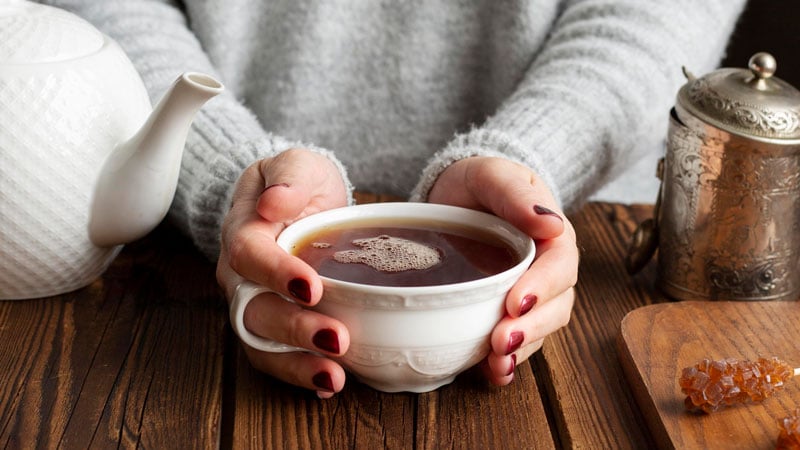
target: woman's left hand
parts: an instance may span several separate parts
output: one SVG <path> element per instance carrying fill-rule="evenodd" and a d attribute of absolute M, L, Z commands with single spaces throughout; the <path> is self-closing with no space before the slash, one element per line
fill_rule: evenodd
<path fill-rule="evenodd" d="M 486 376 L 493 385 L 506 385 L 512 381 L 515 367 L 541 348 L 544 338 L 567 324 L 570 318 L 575 296 L 574 287 L 577 281 L 579 257 L 574 228 L 559 209 L 550 189 L 537 174 L 525 167 L 506 159 L 490 157 L 471 157 L 456 162 L 442 172 L 430 192 L 428 202 L 454 205 L 490 212 L 508 221 L 533 238 L 536 243 L 536 258 L 529 269 L 512 288 L 505 299 L 506 315 L 493 330 L 491 337 L 491 351 L 482 364 Z"/>

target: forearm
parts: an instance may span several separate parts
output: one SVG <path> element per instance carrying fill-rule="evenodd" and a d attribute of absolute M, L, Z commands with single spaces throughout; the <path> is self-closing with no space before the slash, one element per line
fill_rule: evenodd
<path fill-rule="evenodd" d="M 304 147 L 326 154 L 339 168 L 345 183 L 349 187 L 345 170 L 331 153 L 304 143 L 292 141 L 266 132 L 253 114 L 237 100 L 233 92 L 228 90 L 203 106 L 196 116 L 187 137 L 178 186 L 170 212 L 170 218 L 185 232 L 191 236 L 197 246 L 210 258 L 215 259 L 219 251 L 219 235 L 223 218 L 228 209 L 236 181 L 244 169 L 257 160 L 274 155 L 289 148 Z M 136 67 L 155 104 L 178 75 L 187 71 L 197 71 L 219 76 L 197 38 L 187 26 L 187 19 L 183 12 L 174 2 L 150 0 L 138 1 L 50 0 L 46 2 L 71 11 L 86 19 L 118 42 Z"/>
<path fill-rule="evenodd" d="M 565 208 L 579 204 L 592 192 L 635 160 L 645 149 L 659 146 L 666 134 L 667 114 L 678 88 L 682 84 L 681 65 L 700 73 L 711 70 L 719 61 L 744 1 L 668 2 L 586 0 L 571 2 L 560 17 L 546 46 L 536 58 L 515 91 L 483 125 L 457 137 L 431 162 L 415 192 L 415 199 L 424 199 L 439 173 L 455 160 L 474 155 L 500 155 L 531 167 L 547 182 Z"/>

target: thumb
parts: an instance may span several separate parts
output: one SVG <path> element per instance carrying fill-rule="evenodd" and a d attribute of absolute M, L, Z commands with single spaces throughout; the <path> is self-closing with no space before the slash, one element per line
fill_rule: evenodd
<path fill-rule="evenodd" d="M 432 189 L 429 197 L 430 201 L 452 204 L 469 208 L 486 210 L 508 221 L 535 239 L 548 239 L 558 237 L 564 230 L 563 216 L 550 190 L 539 176 L 528 168 L 506 159 L 489 157 L 471 157 L 456 162 L 442 173 Z"/>
<path fill-rule="evenodd" d="M 262 160 L 259 167 L 264 183 L 255 208 L 263 218 L 272 222 L 283 222 L 292 221 L 316 211 L 346 204 L 346 191 L 339 171 L 329 158 L 311 150 L 290 149 L 273 158 Z"/>

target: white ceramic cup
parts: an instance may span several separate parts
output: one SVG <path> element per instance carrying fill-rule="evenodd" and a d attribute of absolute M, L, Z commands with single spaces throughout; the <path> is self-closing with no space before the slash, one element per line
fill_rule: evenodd
<path fill-rule="evenodd" d="M 343 322 L 350 333 L 350 348 L 337 361 L 361 381 L 378 390 L 389 392 L 427 392 L 452 382 L 455 376 L 483 359 L 490 351 L 489 334 L 505 313 L 505 299 L 507 292 L 532 263 L 535 253 L 535 246 L 531 238 L 507 222 L 493 215 L 459 207 L 425 203 L 375 203 L 329 210 L 306 217 L 290 225 L 278 237 L 277 244 L 287 251 L 304 238 L 330 226 L 366 219 L 378 219 L 390 223 L 394 220 L 419 219 L 471 227 L 490 232 L 510 245 L 518 255 L 520 262 L 502 273 L 467 282 L 432 286 L 394 287 L 360 284 L 323 277 L 323 299 L 313 309 Z M 287 345 L 257 336 L 244 327 L 243 317 L 246 306 L 257 295 L 270 289 L 246 281 L 238 287 L 230 306 L 230 316 L 233 329 L 244 343 L 258 350 L 269 352 L 312 351 Z"/>

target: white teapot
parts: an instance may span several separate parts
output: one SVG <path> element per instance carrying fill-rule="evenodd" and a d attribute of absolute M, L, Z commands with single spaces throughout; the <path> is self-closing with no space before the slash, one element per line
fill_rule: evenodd
<path fill-rule="evenodd" d="M 222 91 L 222 85 L 212 77 L 198 73 L 183 73 L 153 109 L 137 71 L 118 45 L 83 19 L 60 9 L 20 0 L 0 0 L 0 300 L 50 296 L 68 292 L 89 284 L 103 273 L 124 244 L 146 235 L 164 218 L 175 193 L 185 138 L 196 111 L 209 99 Z"/>

